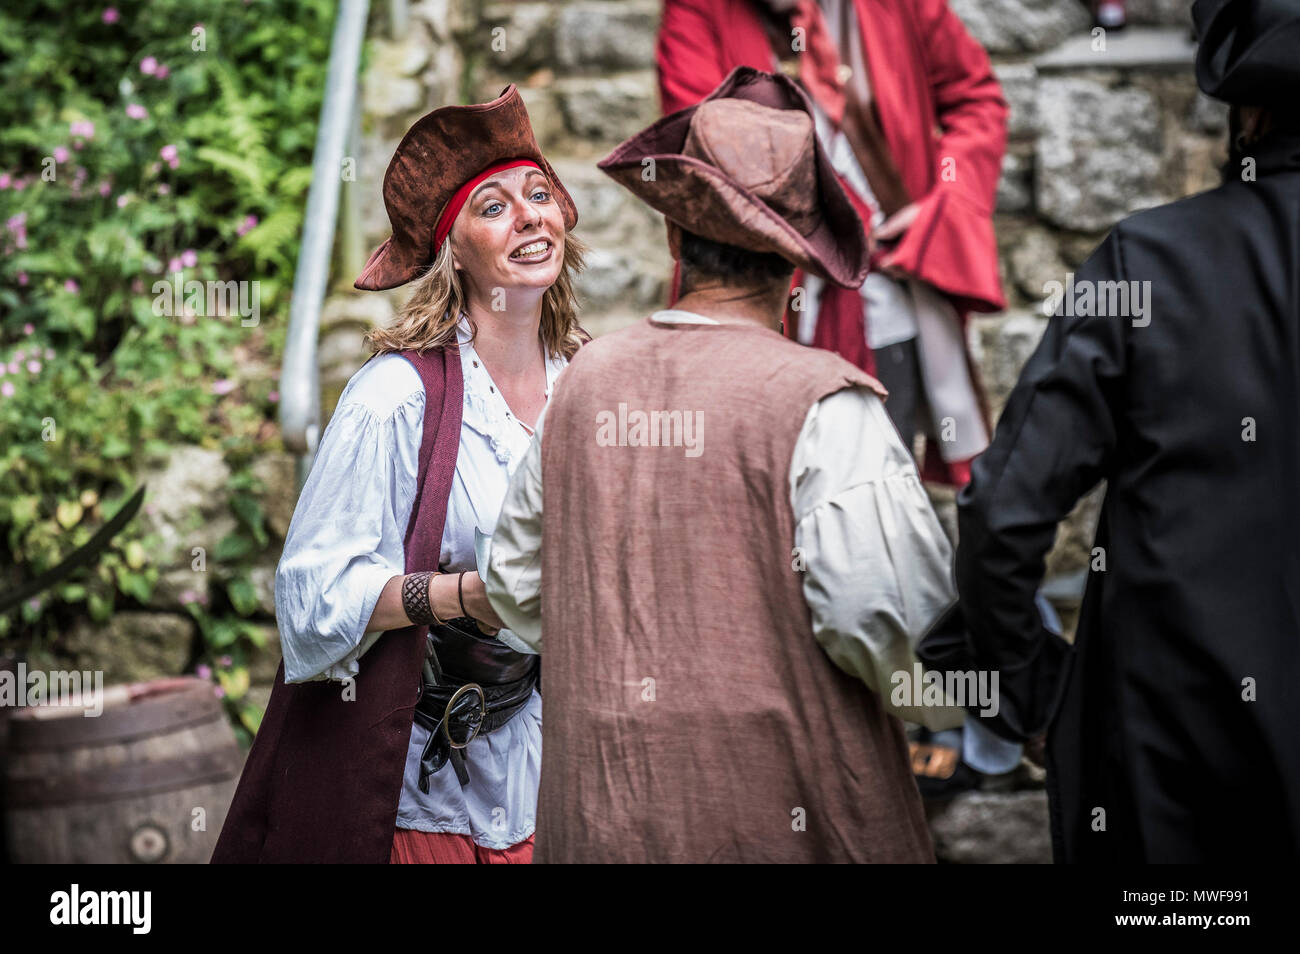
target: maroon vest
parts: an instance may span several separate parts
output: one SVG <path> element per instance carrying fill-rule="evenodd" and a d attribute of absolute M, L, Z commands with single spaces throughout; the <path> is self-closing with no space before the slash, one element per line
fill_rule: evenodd
<path fill-rule="evenodd" d="M 330 681 L 285 685 L 283 662 L 211 861 L 217 863 L 385 863 L 389 861 L 422 661 L 427 626 L 410 626 L 387 632 L 363 655 L 354 687 L 355 701 L 344 701 L 342 684 Z M 419 371 L 426 397 L 416 496 L 405 538 L 405 573 L 437 569 L 448 498 L 456 465 L 463 406 L 463 382 L 458 350 L 400 351 Z"/>

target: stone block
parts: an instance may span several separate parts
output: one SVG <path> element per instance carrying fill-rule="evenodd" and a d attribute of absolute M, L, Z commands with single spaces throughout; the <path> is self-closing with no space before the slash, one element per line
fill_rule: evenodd
<path fill-rule="evenodd" d="M 1062 260 L 1054 237 L 1048 230 L 1038 227 L 1030 227 L 1017 234 L 1012 242 L 1008 243 L 1004 252 L 1007 258 L 1010 274 L 1018 291 L 1032 302 L 1041 302 L 1046 297 L 1045 284 L 1052 281 L 1064 282 L 1067 268 Z"/>
<path fill-rule="evenodd" d="M 180 675 L 191 657 L 198 626 L 190 616 L 164 612 L 118 611 L 105 623 L 79 622 L 66 632 L 61 642 L 61 649 L 73 657 L 75 669 L 103 670 L 105 684 L 126 683 Z"/>
<path fill-rule="evenodd" d="M 498 2 L 485 5 L 478 25 L 462 34 L 462 48 L 467 56 L 493 69 L 514 72 L 541 68 L 554 63 L 556 4 L 541 2 Z"/>
<path fill-rule="evenodd" d="M 1038 76 L 1036 68 L 1028 62 L 997 64 L 994 69 L 1009 107 L 1008 122 L 1008 136 L 1011 140 L 1035 136 L 1037 130 L 1037 86 Z"/>
<path fill-rule="evenodd" d="M 1033 155 L 1010 150 L 1003 156 L 1002 171 L 997 187 L 996 198 L 996 210 L 1000 213 L 1019 213 L 1031 211 L 1033 203 Z"/>
<path fill-rule="evenodd" d="M 1064 0 L 951 0 L 950 6 L 975 38 L 992 54 L 1040 51 L 1051 48 L 1074 33 L 1086 33 L 1092 19 L 1082 4 Z"/>
<path fill-rule="evenodd" d="M 557 81 L 556 90 L 568 131 L 574 136 L 593 143 L 613 145 L 627 138 L 658 118 L 658 105 L 653 73 L 645 72 L 593 77 L 564 78 Z"/>
<path fill-rule="evenodd" d="M 638 1 L 628 3 L 588 2 L 570 3 L 559 11 L 555 32 L 556 61 L 561 70 L 622 71 L 633 69 L 649 69 L 653 67 L 655 42 L 659 21 L 659 4 Z"/>
<path fill-rule="evenodd" d="M 932 811 L 930 825 L 937 859 L 943 863 L 969 864 L 994 863 L 1050 863 L 1052 859 L 1050 824 L 1046 792 L 1036 790 L 1005 794 L 975 793 L 960 796 Z"/>
<path fill-rule="evenodd" d="M 1162 155 L 1162 119 L 1156 99 L 1142 88 L 1109 88 L 1088 78 L 1043 78 L 1038 90 L 1038 114 L 1042 130 L 1036 143 L 1035 198 L 1039 214 L 1057 226 L 1080 231 L 1103 230 L 1132 211 L 1158 204 L 1170 198 L 1161 189 Z"/>

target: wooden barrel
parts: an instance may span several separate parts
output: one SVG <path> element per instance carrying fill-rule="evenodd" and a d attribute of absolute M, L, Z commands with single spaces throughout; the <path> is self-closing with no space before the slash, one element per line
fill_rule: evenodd
<path fill-rule="evenodd" d="M 211 683 L 191 677 L 106 689 L 104 695 L 119 702 L 88 718 L 82 709 L 41 707 L 16 711 L 10 718 L 5 784 L 6 834 L 11 860 L 21 863 L 207 863 L 214 848 L 236 787 L 243 759 L 227 717 Z"/>

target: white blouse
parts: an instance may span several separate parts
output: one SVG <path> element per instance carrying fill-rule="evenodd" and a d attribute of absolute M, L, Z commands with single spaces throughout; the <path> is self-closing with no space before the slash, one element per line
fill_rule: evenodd
<path fill-rule="evenodd" d="M 359 673 L 359 659 L 382 633 L 363 633 L 387 580 L 405 573 L 404 539 L 415 498 L 425 401 L 423 385 L 413 365 L 396 354 L 372 358 L 349 381 L 321 439 L 315 462 L 295 509 L 276 576 L 275 599 L 287 682 L 342 680 Z M 397 818 L 398 827 L 469 835 L 481 846 L 499 849 L 521 842 L 534 831 L 541 753 L 541 696 L 535 692 L 530 703 L 503 728 L 473 740 L 465 751 L 471 781 L 464 789 L 448 765 L 431 777 L 427 796 L 417 787 L 419 757 L 429 733 L 413 724 Z M 467 322 L 462 320 L 459 336 L 465 394 L 460 442 L 441 546 L 440 569 L 449 573 L 475 569 L 474 530 L 492 534 L 511 474 L 529 445 L 530 435 L 514 417 L 470 341 Z M 560 370 L 568 363 L 563 359 L 547 359 L 547 397 Z"/>

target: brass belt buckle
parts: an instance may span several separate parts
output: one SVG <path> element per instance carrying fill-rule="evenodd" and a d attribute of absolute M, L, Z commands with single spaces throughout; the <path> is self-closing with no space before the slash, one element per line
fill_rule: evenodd
<path fill-rule="evenodd" d="M 442 721 L 443 734 L 452 750 L 465 749 L 479 732 L 486 717 L 486 699 L 485 694 L 481 686 L 475 683 L 467 683 L 456 690 L 447 703 Z M 462 698 L 471 692 L 478 693 L 479 705 L 478 719 L 473 722 L 473 730 L 463 743 L 456 743 L 451 735 L 450 726 L 453 716 L 453 711 Z"/>

